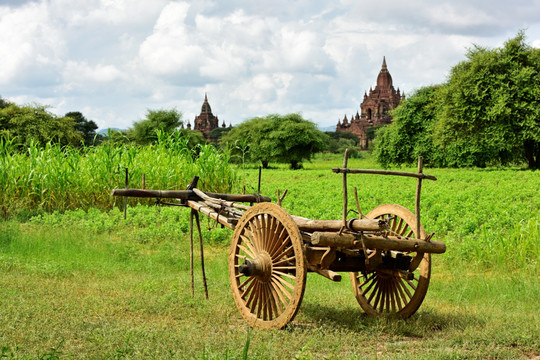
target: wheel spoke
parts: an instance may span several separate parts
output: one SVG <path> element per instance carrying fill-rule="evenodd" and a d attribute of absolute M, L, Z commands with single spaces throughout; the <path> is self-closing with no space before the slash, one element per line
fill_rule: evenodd
<path fill-rule="evenodd" d="M 357 287 L 360 289 L 372 279 L 373 279 L 376 273 L 374 272 L 371 273 L 367 276 L 365 281 Z"/>
<path fill-rule="evenodd" d="M 251 312 L 254 312 L 251 310 L 255 307 L 254 306 L 256 303 L 257 294 L 259 286 L 259 282 L 258 281 L 254 281 L 254 285 L 249 295 L 248 299 L 245 304 L 248 309 L 250 309 Z M 256 301 L 253 303 L 251 302 Z"/>
<path fill-rule="evenodd" d="M 255 277 L 251 276 L 247 278 L 242 284 L 238 285 L 238 287 L 237 288 L 241 290 L 243 287 L 247 285 L 247 284 L 255 279 Z"/>
<path fill-rule="evenodd" d="M 257 215 L 252 219 L 251 223 L 254 225 L 252 227 L 255 234 L 255 239 L 257 244 L 257 248 L 261 251 L 264 249 L 263 240 L 262 238 L 261 227 L 259 223 Z"/>
<path fill-rule="evenodd" d="M 276 285 L 272 280 L 269 284 L 280 301 L 280 307 L 282 310 L 286 307 L 288 303 L 284 297 L 283 298 L 283 294 L 280 289 L 278 285 Z"/>
<path fill-rule="evenodd" d="M 373 298 L 376 294 L 378 292 L 379 286 L 379 280 L 378 282 L 376 278 L 373 282 L 374 282 L 375 286 L 372 291 L 367 301 L 370 305 Z"/>
<path fill-rule="evenodd" d="M 398 295 L 397 297 L 397 301 L 398 309 L 401 310 L 408 302 L 408 301 L 401 287 L 401 282 L 402 280 L 398 278 L 397 280 L 396 278 L 396 287 Z"/>
<path fill-rule="evenodd" d="M 294 255 L 294 246 L 292 243 L 289 247 L 284 250 L 278 255 L 272 258 L 272 262 L 274 262 L 278 261 L 286 255 L 289 254 L 290 251 L 293 250 L 293 257 Z M 283 245 L 286 245 L 286 243 L 283 243 Z"/>
<path fill-rule="evenodd" d="M 255 250 L 254 252 L 256 252 L 260 251 L 260 246 L 258 243 L 255 231 L 250 228 L 248 228 L 247 225 L 245 229 L 244 227 L 244 233 L 247 234 L 247 237 L 250 241 L 251 239 L 251 244 L 253 245 Z M 240 235 L 241 237 L 243 236 L 241 235 Z"/>
<path fill-rule="evenodd" d="M 395 284 L 392 278 L 389 285 L 390 299 L 390 301 L 388 306 L 389 310 L 389 312 L 391 308 L 391 312 L 395 313 L 396 311 L 395 294 Z"/>
<path fill-rule="evenodd" d="M 249 293 L 250 295 L 252 291 L 254 286 L 255 286 L 258 281 L 254 281 L 250 283 L 249 283 L 248 287 L 244 290 L 240 297 L 243 299 L 245 298 L 245 296 Z M 255 279 L 253 276 L 252 279 Z M 239 286 L 238 289 L 240 289 Z"/>
<path fill-rule="evenodd" d="M 286 277 L 290 279 L 295 280 L 296 278 L 297 277 L 290 274 L 283 272 L 275 270 L 274 272 L 273 270 L 273 276 L 275 275 L 277 277 L 281 279 L 282 277 Z M 284 278 L 283 281 L 285 281 Z"/>
<path fill-rule="evenodd" d="M 273 267 L 276 268 L 276 266 L 277 266 L 288 263 L 290 261 L 294 260 L 295 258 L 294 254 L 293 256 L 281 260 L 276 262 L 273 262 Z M 293 267 L 294 269 L 294 266 Z"/>
<path fill-rule="evenodd" d="M 252 251 L 250 250 L 249 250 L 243 246 L 242 245 L 238 245 L 238 248 L 242 250 L 245 253 L 252 259 L 254 259 L 256 257 Z M 239 258 L 241 257 L 239 256 L 238 256 Z"/>
<path fill-rule="evenodd" d="M 407 282 L 412 289 L 416 291 L 416 285 L 414 284 L 409 280 L 407 280 Z"/>
<path fill-rule="evenodd" d="M 258 251 L 257 251 L 252 239 L 244 235 L 240 235 L 242 242 L 243 243 L 248 247 L 252 255 L 255 255 Z M 254 257 L 256 256 L 252 256 Z"/>
<path fill-rule="evenodd" d="M 282 226 L 282 224 L 281 223 L 277 223 L 275 227 L 274 238 L 273 236 L 274 239 L 272 247 L 268 252 L 271 256 L 275 253 L 285 237 L 286 237 L 287 233 L 286 228 Z"/>
<path fill-rule="evenodd" d="M 377 311 L 377 307 L 379 303 L 383 291 L 382 288 L 382 283 L 379 283 L 378 281 L 377 294 L 374 301 L 373 305 L 372 305 L 375 310 L 376 311 Z"/>
<path fill-rule="evenodd" d="M 372 281 L 364 291 L 363 289 L 363 293 L 365 296 L 369 292 L 372 287 L 378 283 L 377 280 L 375 272 L 374 274 L 373 272 Z M 370 301 L 369 299 L 368 302 Z"/>
<path fill-rule="evenodd" d="M 276 285 L 277 289 L 290 300 L 292 299 L 292 294 L 278 281 L 274 278 L 270 281 Z M 289 302 L 287 301 L 283 303 L 287 305 L 288 305 Z"/>
<path fill-rule="evenodd" d="M 402 228 L 403 224 L 403 220 L 404 219 L 400 218 L 398 223 L 396 227 L 395 233 L 397 233 L 401 235 Z"/>
<path fill-rule="evenodd" d="M 396 303 L 395 298 L 396 294 L 395 283 L 393 279 L 391 279 L 389 288 L 390 292 L 390 300 L 389 311 L 390 309 L 390 304 L 391 306 L 391 312 L 394 313 L 396 312 Z"/>
<path fill-rule="evenodd" d="M 269 319 L 273 319 L 273 318 L 277 317 L 277 309 L 275 301 L 275 295 L 271 286 L 269 283 L 266 283 L 265 286 L 268 296 L 268 307 Z"/>
<path fill-rule="evenodd" d="M 407 287 L 402 279 L 401 280 L 400 278 L 398 283 L 402 286 L 401 287 L 405 292 L 408 298 L 406 301 L 406 303 L 408 303 L 412 297 L 412 295 L 410 291 Z"/>

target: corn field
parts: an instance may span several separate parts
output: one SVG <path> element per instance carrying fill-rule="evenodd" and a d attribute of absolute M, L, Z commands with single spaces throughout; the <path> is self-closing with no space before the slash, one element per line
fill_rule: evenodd
<path fill-rule="evenodd" d="M 237 178 L 235 171 L 230 165 L 230 153 L 220 151 L 211 145 L 204 145 L 191 149 L 187 147 L 188 139 L 176 134 L 158 133 L 157 144 L 143 147 L 131 145 L 107 143 L 100 146 L 77 149 L 70 147 L 64 147 L 49 142 L 43 147 L 33 141 L 23 150 L 11 139 L 4 135 L 0 136 L 0 217 L 9 218 L 22 212 L 57 211 L 94 207 L 104 209 L 109 209 L 115 206 L 115 199 L 111 195 L 111 189 L 125 187 L 125 168 L 129 168 L 129 188 L 141 188 L 143 173 L 146 179 L 146 189 L 184 189 L 195 175 L 200 175 L 199 188 L 214 192 L 230 192 Z"/>

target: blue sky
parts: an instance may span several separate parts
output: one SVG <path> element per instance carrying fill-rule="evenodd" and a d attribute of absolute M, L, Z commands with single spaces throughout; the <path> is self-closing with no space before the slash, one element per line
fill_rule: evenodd
<path fill-rule="evenodd" d="M 523 28 L 529 44 L 540 48 L 540 0 L 448 1 L 369 1 L 275 0 L 271 2 L 247 1 L 85 0 L 0 1 L 0 95 L 19 104 L 35 102 L 52 106 L 51 111 L 59 115 L 78 110 L 102 128 L 112 127 L 125 128 L 144 117 L 147 109 L 178 109 L 184 114 L 183 121 L 192 121 L 199 112 L 206 92 L 214 113 L 228 124 L 237 124 L 248 118 L 275 113 L 299 112 L 322 127 L 334 125 L 345 115 L 356 113 L 365 91 L 374 86 L 384 55 L 396 87 L 407 94 L 422 86 L 444 82 L 450 68 L 465 59 L 466 50 L 475 44 L 497 48 Z"/>

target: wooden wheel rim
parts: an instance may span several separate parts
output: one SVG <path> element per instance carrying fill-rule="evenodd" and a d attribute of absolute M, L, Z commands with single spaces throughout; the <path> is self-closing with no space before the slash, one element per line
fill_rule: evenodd
<path fill-rule="evenodd" d="M 302 238 L 297 226 L 288 213 L 279 206 L 271 203 L 260 203 L 247 210 L 237 224 L 233 234 L 229 256 L 229 271 L 230 285 L 235 303 L 245 321 L 251 326 L 265 329 L 276 328 L 282 328 L 293 319 L 297 312 L 304 293 L 306 278 L 306 273 L 302 248 Z M 246 260 L 252 263 L 257 263 L 257 273 L 247 276 L 239 271 L 240 265 L 245 264 Z"/>
<path fill-rule="evenodd" d="M 414 253 L 409 255 L 420 261 L 412 261 L 410 271 L 414 271 L 414 280 L 406 280 L 394 275 L 383 274 L 376 271 L 365 274 L 354 272 L 350 273 L 351 281 L 356 299 L 364 311 L 371 315 L 379 315 L 385 313 L 395 313 L 404 318 L 410 317 L 418 310 L 427 292 L 429 284 L 431 268 L 430 254 Z M 396 233 L 402 236 L 416 237 L 416 217 L 411 211 L 399 205 L 393 204 L 384 204 L 373 209 L 366 217 L 373 219 L 395 216 L 389 225 L 389 233 Z M 426 234 L 424 228 L 420 225 L 420 238 L 425 238 Z"/>

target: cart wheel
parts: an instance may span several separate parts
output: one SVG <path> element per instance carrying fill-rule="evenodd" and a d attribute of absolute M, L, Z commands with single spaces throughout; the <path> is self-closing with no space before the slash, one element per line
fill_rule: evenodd
<path fill-rule="evenodd" d="M 288 213 L 279 206 L 271 203 L 258 203 L 244 213 L 235 228 L 232 240 L 229 256 L 229 274 L 231 288 L 236 305 L 245 321 L 251 326 L 266 329 L 285 327 L 295 316 L 301 303 L 305 289 L 306 275 L 302 245 L 302 238 L 297 226 Z"/>
<path fill-rule="evenodd" d="M 354 272 L 350 274 L 355 296 L 362 309 L 370 315 L 378 315 L 384 313 L 395 313 L 404 318 L 410 317 L 418 310 L 427 292 L 430 278 L 431 265 L 430 254 L 412 252 L 414 253 L 403 253 L 413 258 L 409 270 L 414 273 L 414 279 L 408 280 L 396 275 L 381 272 L 376 270 L 365 274 Z M 393 217 L 389 224 L 389 230 L 385 232 L 391 235 L 398 235 L 408 237 L 416 237 L 416 217 L 411 211 L 399 205 L 391 204 L 385 204 L 377 207 L 367 214 L 368 218 L 375 219 Z M 420 238 L 425 238 L 426 234 L 424 228 L 420 225 Z"/>

